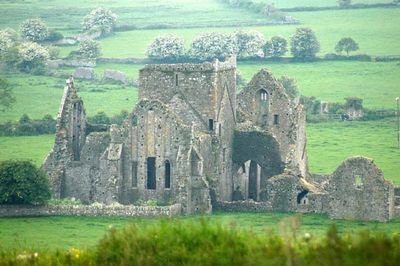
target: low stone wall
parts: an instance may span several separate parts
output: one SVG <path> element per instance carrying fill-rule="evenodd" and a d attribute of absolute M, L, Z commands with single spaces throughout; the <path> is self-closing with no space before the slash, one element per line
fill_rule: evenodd
<path fill-rule="evenodd" d="M 179 204 L 168 206 L 135 206 L 131 205 L 111 206 L 103 205 L 99 206 L 89 205 L 50 205 L 38 206 L 16 205 L 0 205 L 0 217 L 18 217 L 51 216 L 122 216 L 145 217 L 154 217 L 165 216 L 169 217 L 176 216 L 181 214 L 181 205 Z"/>
<path fill-rule="evenodd" d="M 217 203 L 213 205 L 213 210 L 229 212 L 265 212 L 272 211 L 272 207 L 270 203 L 268 202 L 243 201 L 237 201 L 229 202 L 223 201 L 225 202 L 217 202 Z"/>
<path fill-rule="evenodd" d="M 47 63 L 48 67 L 51 68 L 58 68 L 63 66 L 74 67 L 95 67 L 96 65 L 96 61 L 92 60 L 81 60 L 75 59 L 77 60 L 61 59 L 58 59 L 54 60 L 48 60 Z"/>

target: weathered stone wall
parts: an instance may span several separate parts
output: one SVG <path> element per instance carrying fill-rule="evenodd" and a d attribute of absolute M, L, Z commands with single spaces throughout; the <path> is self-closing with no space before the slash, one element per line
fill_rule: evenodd
<path fill-rule="evenodd" d="M 95 73 L 94 68 L 84 67 L 79 67 L 75 70 L 74 75 L 74 77 L 78 79 L 94 80 L 96 77 L 95 78 Z"/>
<path fill-rule="evenodd" d="M 88 60 L 72 60 L 62 59 L 58 59 L 56 60 L 49 60 L 47 61 L 47 65 L 51 68 L 56 68 L 64 66 L 75 67 L 87 67 L 92 68 L 96 66 L 96 61 Z"/>
<path fill-rule="evenodd" d="M 117 70 L 113 70 L 107 69 L 104 71 L 103 78 L 105 80 L 111 80 L 120 82 L 123 84 L 129 84 L 129 81 L 126 74 L 123 72 Z"/>
<path fill-rule="evenodd" d="M 273 210 L 271 204 L 268 202 L 258 202 L 250 200 L 245 200 L 247 201 L 239 201 L 229 202 L 225 201 L 221 202 L 221 201 L 216 202 L 213 206 L 213 210 L 217 211 L 232 212 L 269 212 Z"/>
<path fill-rule="evenodd" d="M 35 217 L 40 216 L 128 216 L 145 217 L 152 216 L 156 217 L 161 216 L 176 216 L 181 214 L 181 208 L 180 204 L 175 204 L 170 206 L 140 206 L 126 205 L 112 206 L 102 205 L 98 206 L 88 205 L 47 205 L 43 206 L 5 205 L 0 205 L 0 217 L 27 217 L 31 216 Z"/>
<path fill-rule="evenodd" d="M 372 160 L 362 157 L 354 157 L 348 159 L 342 163 L 332 175 L 328 187 L 330 210 L 329 214 L 332 218 L 347 219 L 373 220 L 386 222 L 393 218 L 394 214 L 394 188 L 392 184 L 384 179 L 382 171 L 374 164 Z"/>
<path fill-rule="evenodd" d="M 167 104 L 177 95 L 186 103 L 192 113 L 196 115 L 198 121 L 193 121 L 204 130 L 208 130 L 210 119 L 217 122 L 216 113 L 219 109 L 218 106 L 220 102 L 218 100 L 223 96 L 222 91 L 223 87 L 219 86 L 218 81 L 218 71 L 228 71 L 231 75 L 235 71 L 235 59 L 231 59 L 233 60 L 226 63 L 217 61 L 200 64 L 191 64 L 147 65 L 140 70 L 139 81 L 140 90 L 139 95 L 139 99 L 156 99 Z M 232 91 L 236 88 L 231 86 L 235 80 L 235 76 L 230 77 L 230 83 L 225 85 Z"/>
<path fill-rule="evenodd" d="M 80 159 L 81 151 L 86 141 L 86 115 L 82 100 L 78 96 L 73 84 L 73 80 L 68 79 L 65 87 L 57 119 L 55 143 L 52 149 L 48 155 L 43 165 L 44 170 L 49 174 L 52 189 L 53 197 L 58 198 L 62 197 L 62 188 L 65 181 L 66 168 L 74 161 L 79 161 Z"/>

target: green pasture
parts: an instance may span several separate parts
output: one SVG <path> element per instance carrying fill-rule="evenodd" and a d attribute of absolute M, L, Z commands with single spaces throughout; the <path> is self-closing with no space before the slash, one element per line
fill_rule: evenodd
<path fill-rule="evenodd" d="M 4 74 L 3 76 L 8 80 L 16 98 L 16 102 L 11 110 L 0 113 L 0 123 L 10 120 L 14 121 L 19 119 L 22 114 L 26 113 L 32 118 L 38 119 L 43 117 L 44 115 L 49 114 L 56 117 L 60 104 L 65 82 L 65 79 L 42 76 L 34 76 L 23 74 Z M 75 86 L 78 90 L 79 95 L 84 101 L 87 115 L 92 116 L 98 112 L 103 111 L 109 115 L 118 114 L 122 110 L 126 110 L 131 111 L 137 100 L 137 89 L 133 87 L 114 84 L 91 83 L 83 81 L 77 81 Z"/>
<path fill-rule="evenodd" d="M 138 27 L 153 26 L 176 26 L 180 27 L 189 26 L 197 26 L 211 27 L 216 26 L 237 24 L 239 25 L 243 23 L 249 24 L 260 23 L 271 21 L 270 18 L 241 9 L 235 9 L 214 0 L 205 0 L 201 1 L 191 0 L 157 0 L 159 1 L 121 0 L 115 1 L 111 0 L 93 1 L 95 0 L 81 1 L 78 5 L 76 1 L 56 0 L 34 0 L 30 1 L 0 1 L 0 25 L 3 27 L 11 27 L 17 29 L 23 20 L 34 17 L 41 17 L 47 22 L 49 26 L 68 34 L 78 33 L 81 29 L 81 23 L 85 15 L 93 9 L 101 6 L 112 10 L 118 17 L 117 25 L 133 25 Z"/>
<path fill-rule="evenodd" d="M 55 138 L 55 135 L 41 135 L 37 136 L 31 136 L 9 137 L 0 137 L 0 161 L 7 160 L 30 160 L 38 166 L 40 166 L 53 146 Z"/>
<path fill-rule="evenodd" d="M 284 8 L 305 7 L 327 7 L 338 6 L 338 1 L 336 0 L 322 0 L 324 1 L 318 0 L 276 0 L 272 3 L 274 3 L 276 8 Z M 351 3 L 354 4 L 370 4 L 391 3 L 394 1 L 390 0 L 352 0 Z M 267 4 L 271 3 L 271 1 L 267 0 L 258 0 L 255 2 L 262 2 Z"/>
<path fill-rule="evenodd" d="M 309 96 L 314 96 L 321 100 L 337 102 L 344 102 L 344 97 L 355 96 L 362 98 L 364 107 L 372 109 L 395 109 L 395 98 L 400 96 L 400 66 L 398 62 L 392 62 L 388 63 L 380 62 L 335 61 L 319 61 L 321 62 L 299 63 L 277 63 L 273 62 L 257 63 L 239 63 L 238 68 L 240 72 L 247 81 L 262 68 L 270 69 L 276 78 L 286 75 L 297 80 L 301 94 Z"/>
<path fill-rule="evenodd" d="M 30 250 L 42 250 L 67 249 L 72 247 L 82 248 L 94 246 L 110 226 L 120 228 L 129 223 L 135 223 L 141 228 L 151 224 L 155 224 L 166 219 L 146 218 L 104 217 L 39 217 L 35 218 L 0 218 L 0 247 L 7 249 L 23 249 L 29 247 Z M 297 233 L 300 237 L 309 232 L 313 237 L 318 237 L 322 236 L 330 225 L 336 224 L 340 233 L 350 233 L 368 229 L 374 233 L 383 233 L 394 234 L 400 232 L 400 220 L 395 220 L 385 224 L 374 222 L 370 222 L 335 220 L 335 221 L 329 219 L 324 215 L 319 215 L 311 214 L 303 215 L 287 213 L 218 213 L 208 216 L 184 216 L 168 220 L 171 222 L 177 221 L 192 222 L 205 219 L 212 223 L 219 223 L 227 227 L 231 227 L 241 230 L 251 230 L 257 234 L 283 233 L 282 226 L 289 219 L 298 218 L 301 224 Z"/>
<path fill-rule="evenodd" d="M 351 121 L 342 122 L 307 124 L 307 131 L 308 141 L 307 146 L 309 162 L 311 171 L 317 173 L 332 173 L 342 161 L 349 157 L 360 155 L 374 159 L 374 162 L 383 170 L 385 177 L 396 185 L 400 185 L 400 149 L 397 148 L 396 121 L 394 118 L 374 121 L 349 122 Z"/>
<path fill-rule="evenodd" d="M 384 120 L 361 122 L 336 122 L 312 124 L 307 124 L 308 150 L 310 170 L 316 173 L 332 173 L 341 163 L 345 159 L 352 156 L 362 155 L 374 159 L 375 163 L 382 169 L 387 179 L 393 181 L 396 185 L 400 185 L 400 150 L 396 148 L 396 123 L 394 118 Z M 20 137 L 0 137 L 0 160 L 17 159 L 30 159 L 40 165 L 51 148 L 54 140 L 54 135 L 41 135 L 43 136 Z"/>
<path fill-rule="evenodd" d="M 361 97 L 364 101 L 364 107 L 372 109 L 395 109 L 395 98 L 399 96 L 400 72 L 400 65 L 396 62 L 321 61 L 309 63 L 290 63 L 259 62 L 253 63 L 246 62 L 238 64 L 238 70 L 248 82 L 254 74 L 262 68 L 270 69 L 277 78 L 285 74 L 297 80 L 301 94 L 309 96 L 314 96 L 321 100 L 343 102 L 345 97 L 354 96 Z M 47 113 L 56 116 L 60 103 L 64 85 L 65 79 L 42 76 L 32 76 L 24 74 L 2 74 L 10 83 L 16 98 L 16 102 L 11 110 L 0 113 L 0 123 L 10 120 L 14 121 L 19 119 L 25 112 L 32 118 L 42 118 Z M 137 100 L 137 88 L 115 84 L 90 83 L 85 81 L 76 80 L 75 85 L 84 101 L 88 116 L 92 116 L 100 111 L 104 111 L 109 115 L 117 114 L 123 109 L 131 111 Z M 95 70 L 98 76 L 101 76 L 105 69 L 115 69 L 125 72 L 130 79 L 137 79 L 139 69 L 144 65 L 122 64 L 110 64 L 98 64 Z M 73 68 L 62 70 L 66 73 L 75 73 Z"/>
<path fill-rule="evenodd" d="M 238 29 L 249 30 L 256 30 L 262 32 L 267 39 L 278 34 L 288 39 L 294 34 L 296 27 L 308 27 L 315 31 L 317 37 L 321 45 L 321 50 L 318 55 L 322 56 L 328 53 L 333 53 L 336 44 L 342 37 L 351 37 L 358 42 L 360 48 L 356 53 L 363 53 L 371 55 L 400 55 L 400 28 L 396 25 L 400 25 L 400 8 L 376 8 L 372 9 L 362 9 L 334 10 L 315 12 L 292 12 L 291 15 L 301 20 L 301 25 L 283 25 L 250 27 L 198 28 L 174 29 L 144 30 L 138 30 L 122 32 L 117 32 L 111 36 L 100 40 L 100 44 L 102 49 L 103 57 L 109 57 L 122 58 L 129 57 L 142 58 L 146 57 L 145 52 L 150 43 L 158 36 L 164 34 L 176 34 L 185 39 L 187 48 L 194 37 L 200 33 L 213 31 L 224 32 L 233 32 Z M 60 55 L 65 56 L 72 50 L 78 48 L 76 47 L 63 47 Z"/>

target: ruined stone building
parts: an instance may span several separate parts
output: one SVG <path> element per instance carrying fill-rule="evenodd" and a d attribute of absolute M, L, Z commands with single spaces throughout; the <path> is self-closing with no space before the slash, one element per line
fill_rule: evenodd
<path fill-rule="evenodd" d="M 238 94 L 236 87 L 236 62 L 233 58 L 222 62 L 217 60 L 200 64 L 171 64 L 147 65 L 139 72 L 139 100 L 129 117 L 122 126 L 91 125 L 87 122 L 83 102 L 78 96 L 72 79 L 67 80 L 58 116 L 55 143 L 44 164 L 44 168 L 51 177 L 53 196 L 58 198 L 75 197 L 86 203 L 97 202 L 106 203 L 139 204 L 151 200 L 164 204 L 181 203 L 183 214 L 208 213 L 214 208 L 229 210 L 239 210 L 245 208 L 249 210 L 292 211 L 328 213 L 330 217 L 387 221 L 395 216 L 394 186 L 384 180 L 382 172 L 368 159 L 358 157 L 347 160 L 331 175 L 317 175 L 309 173 L 307 160 L 305 124 L 305 113 L 302 105 L 289 98 L 281 84 L 266 70 L 260 70 Z"/>

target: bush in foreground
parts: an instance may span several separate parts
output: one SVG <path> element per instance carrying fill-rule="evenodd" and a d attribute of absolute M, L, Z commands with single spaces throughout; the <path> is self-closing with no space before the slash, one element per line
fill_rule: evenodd
<path fill-rule="evenodd" d="M 72 248 L 60 251 L 11 251 L 0 250 L 0 265 L 260 265 L 371 265 L 400 265 L 400 235 L 372 235 L 367 232 L 345 235 L 339 235 L 335 227 L 330 228 L 325 237 L 315 238 L 309 234 L 302 236 L 297 235 L 293 221 L 289 221 L 285 224 L 281 224 L 282 236 L 269 232 L 260 234 L 212 223 L 203 219 L 195 222 L 185 222 L 174 220 L 165 220 L 158 224 L 140 228 L 134 224 L 129 225 L 121 230 L 111 228 L 103 239 L 99 241 L 95 248 L 87 249 Z"/>
<path fill-rule="evenodd" d="M 50 197 L 49 181 L 45 173 L 40 169 L 39 169 L 29 161 L 4 161 L 0 163 L 0 204 L 44 204 Z"/>

